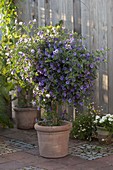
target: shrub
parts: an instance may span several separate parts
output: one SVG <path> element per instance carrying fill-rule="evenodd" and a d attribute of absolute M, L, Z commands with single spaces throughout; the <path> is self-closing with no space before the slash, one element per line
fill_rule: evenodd
<path fill-rule="evenodd" d="M 73 120 L 71 135 L 72 138 L 74 138 L 82 140 L 91 140 L 92 138 L 92 136 L 95 132 L 94 116 L 95 115 L 87 114 L 80 114 L 82 115 L 78 115 L 76 119 L 75 120 L 74 122 Z"/>

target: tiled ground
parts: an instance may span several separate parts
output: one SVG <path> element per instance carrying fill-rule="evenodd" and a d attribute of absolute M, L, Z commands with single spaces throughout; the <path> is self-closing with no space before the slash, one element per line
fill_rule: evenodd
<path fill-rule="evenodd" d="M 92 143 L 93 144 L 89 143 L 84 143 L 82 142 L 79 144 L 75 142 L 71 143 L 70 141 L 69 146 L 69 154 L 73 156 L 77 156 L 84 159 L 88 160 L 92 160 L 103 157 L 113 154 L 113 147 L 97 145 Z M 32 150 L 34 149 L 38 150 L 38 146 L 34 144 L 27 143 L 23 141 L 16 139 L 9 139 L 5 140 L 5 143 L 0 143 L 0 155 L 2 155 L 16 152 L 21 151 L 26 151 L 30 153 L 30 151 L 34 151 Z"/>
<path fill-rule="evenodd" d="M 87 142 L 74 140 L 70 140 L 69 145 L 69 154 L 67 157 L 58 159 L 47 159 L 40 157 L 38 149 L 36 132 L 33 130 L 27 131 L 15 129 L 0 129 L 0 170 L 113 170 L 113 144 L 111 145 L 101 145 L 97 142 Z"/>
<path fill-rule="evenodd" d="M 45 169 L 40 168 L 36 167 L 30 166 L 28 167 L 24 167 L 20 169 L 16 169 L 19 170 L 47 170 Z"/>
<path fill-rule="evenodd" d="M 113 154 L 113 147 L 103 146 L 91 144 L 85 143 L 87 144 L 76 145 L 78 146 L 74 145 L 76 146 L 70 146 L 70 154 L 74 156 L 78 156 L 84 159 L 88 160 L 92 160 L 103 157 Z"/>
<path fill-rule="evenodd" d="M 8 144 L 0 144 L 0 155 L 8 154 L 16 152 L 21 151 L 21 149 L 12 147 L 7 145 Z"/>

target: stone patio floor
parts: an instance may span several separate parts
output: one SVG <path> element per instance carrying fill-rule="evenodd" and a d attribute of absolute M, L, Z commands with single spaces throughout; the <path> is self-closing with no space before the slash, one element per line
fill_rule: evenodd
<path fill-rule="evenodd" d="M 74 140 L 70 139 L 69 144 L 69 155 L 63 158 L 53 159 L 48 159 L 44 158 L 39 155 L 37 139 L 36 132 L 35 130 L 20 130 L 15 128 L 11 129 L 5 128 L 7 129 L 4 129 L 0 127 L 0 170 L 113 170 L 113 144 L 109 145 L 103 145 L 98 143 L 98 141 L 89 142 L 83 141 Z"/>

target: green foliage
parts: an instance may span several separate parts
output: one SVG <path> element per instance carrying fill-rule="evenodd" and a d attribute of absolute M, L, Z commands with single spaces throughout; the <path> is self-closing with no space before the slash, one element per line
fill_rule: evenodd
<path fill-rule="evenodd" d="M 92 136 L 93 135 L 95 131 L 94 116 L 88 113 L 89 114 L 82 114 L 76 117 L 75 121 L 73 121 L 72 129 L 71 134 L 72 137 L 75 138 L 82 140 L 91 140 Z"/>
<path fill-rule="evenodd" d="M 7 66 L 7 62 L 9 49 L 13 48 L 16 41 L 17 35 L 16 36 L 16 31 L 14 25 L 15 27 L 15 19 L 17 15 L 16 12 L 16 7 L 13 0 L 2 0 L 0 3 L 0 15 L 1 13 L 0 20 L 0 27 L 2 34 L 2 38 L 0 41 L 0 124 L 2 124 L 3 128 L 5 125 L 9 127 L 12 127 L 12 124 L 9 119 L 10 107 L 10 100 L 9 91 L 13 89 L 13 85 L 9 80 L 10 75 L 10 71 Z"/>

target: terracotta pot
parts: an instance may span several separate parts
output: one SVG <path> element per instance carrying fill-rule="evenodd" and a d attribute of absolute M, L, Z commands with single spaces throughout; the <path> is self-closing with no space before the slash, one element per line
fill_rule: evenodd
<path fill-rule="evenodd" d="M 39 148 L 39 152 L 42 157 L 51 158 L 56 158 L 63 157 L 67 155 L 68 155 L 68 149 L 69 135 L 72 125 L 70 122 L 64 122 L 64 125 L 60 126 L 43 126 L 36 124 L 35 123 L 35 128 L 37 132 Z"/>
<path fill-rule="evenodd" d="M 14 109 L 15 113 L 16 123 L 16 127 L 19 129 L 33 129 L 34 127 L 36 117 L 37 119 L 38 113 L 38 112 L 36 108 L 19 108 L 15 107 Z"/>

